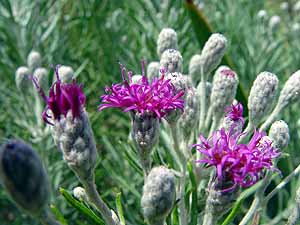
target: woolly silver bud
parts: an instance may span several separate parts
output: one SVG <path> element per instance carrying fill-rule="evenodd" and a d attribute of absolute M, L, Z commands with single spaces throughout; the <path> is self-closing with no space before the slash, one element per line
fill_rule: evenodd
<path fill-rule="evenodd" d="M 182 57 L 179 51 L 178 51 L 174 49 L 168 49 L 163 52 L 163 53 L 160 60 L 160 66 L 161 68 L 165 68 L 167 71 L 168 72 L 172 73 L 173 72 L 182 72 Z"/>
<path fill-rule="evenodd" d="M 74 77 L 74 72 L 72 68 L 73 67 L 61 65 L 58 70 L 58 72 L 60 79 L 62 83 L 70 83 Z M 56 80 L 56 76 L 54 76 L 55 78 Z"/>
<path fill-rule="evenodd" d="M 215 178 L 214 180 L 210 181 L 209 186 L 207 192 L 208 192 L 208 196 L 206 202 L 205 210 L 205 214 L 203 224 L 217 224 L 218 219 L 223 215 L 230 210 L 233 205 L 239 194 L 239 188 L 237 187 L 232 189 L 232 190 L 224 192 L 223 190 L 227 189 L 233 185 L 232 182 L 220 181 L 219 179 Z"/>
<path fill-rule="evenodd" d="M 275 15 L 271 17 L 269 21 L 269 28 L 270 28 L 272 32 L 274 32 L 278 29 L 281 22 L 281 20 L 280 16 L 276 15 Z"/>
<path fill-rule="evenodd" d="M 49 86 L 48 81 L 49 83 L 48 76 L 48 71 L 44 68 L 40 67 L 42 68 L 36 68 L 33 74 L 33 75 L 36 79 L 38 84 L 43 90 L 47 90 L 48 88 L 48 84 Z"/>
<path fill-rule="evenodd" d="M 201 69 L 201 56 L 198 54 L 194 55 L 190 60 L 189 67 L 189 74 L 191 77 L 195 85 L 200 79 Z"/>
<path fill-rule="evenodd" d="M 289 132 L 289 128 L 287 124 L 287 123 L 282 120 L 278 120 L 280 121 L 275 121 L 271 126 L 269 131 L 269 135 L 268 136 L 270 137 L 277 148 L 282 149 L 286 147 L 289 143 L 290 137 Z"/>
<path fill-rule="evenodd" d="M 60 150 L 62 151 L 64 160 L 66 161 L 68 165 L 76 174 L 80 180 L 88 180 L 92 178 L 94 169 L 96 164 L 96 159 L 97 155 L 96 150 L 93 134 L 86 111 L 84 110 L 81 112 L 79 117 L 73 118 L 71 110 L 70 110 L 65 118 L 63 115 L 59 120 L 54 120 L 54 125 L 52 130 L 52 134 L 55 142 Z"/>
<path fill-rule="evenodd" d="M 291 30 L 297 34 L 298 35 L 297 31 L 298 33 L 300 29 L 300 24 L 299 23 L 295 23 L 293 24 L 292 25 Z"/>
<path fill-rule="evenodd" d="M 173 206 L 175 199 L 176 191 L 175 182 L 175 178 L 172 172 L 168 169 L 162 166 L 153 168 L 147 177 L 143 189 L 143 195 L 141 201 L 141 205 L 143 212 L 144 218 L 148 221 L 150 225 L 159 224 L 163 225 L 163 222 L 170 212 Z"/>
<path fill-rule="evenodd" d="M 171 82 L 175 87 L 177 91 L 185 90 L 187 86 L 188 81 L 184 75 L 178 72 L 174 72 L 172 73 L 167 73 L 165 77 L 167 79 L 165 80 L 170 79 Z"/>
<path fill-rule="evenodd" d="M 13 200 L 17 203 L 17 205 L 29 214 L 33 216 L 37 216 L 41 214 L 44 208 L 48 203 L 50 192 L 48 177 L 41 160 L 35 151 L 31 147 L 21 140 L 9 140 L 0 147 L 0 179 L 5 189 Z"/>
<path fill-rule="evenodd" d="M 136 75 L 133 75 L 132 78 L 132 83 L 136 84 L 141 82 L 142 80 L 142 75 L 138 75 L 140 74 Z"/>
<path fill-rule="evenodd" d="M 282 91 L 281 89 L 280 95 L 278 101 L 278 107 L 282 109 L 288 105 L 294 102 L 299 100 L 300 86 L 300 69 L 293 74 L 291 75 L 284 85 Z"/>
<path fill-rule="evenodd" d="M 152 63 L 148 64 L 147 69 L 147 76 L 149 80 L 151 80 L 155 77 L 159 77 L 160 71 L 160 63 L 158 62 L 150 62 Z"/>
<path fill-rule="evenodd" d="M 227 40 L 224 35 L 217 33 L 213 33 L 203 47 L 201 54 L 200 62 L 203 74 L 205 76 L 211 73 L 220 63 L 225 53 L 227 46 Z"/>
<path fill-rule="evenodd" d="M 32 86 L 32 82 L 29 78 L 30 72 L 28 68 L 24 66 L 18 68 L 15 74 L 15 79 L 16 85 L 19 90 L 23 92 L 28 92 L 30 87 Z"/>
<path fill-rule="evenodd" d="M 257 77 L 252 85 L 248 99 L 249 119 L 249 120 L 253 125 L 257 125 L 261 120 L 270 110 L 272 106 L 275 99 L 277 89 L 278 85 L 278 80 L 277 76 L 269 72 L 261 72 Z"/>
<path fill-rule="evenodd" d="M 257 14 L 257 18 L 263 21 L 267 20 L 268 16 L 267 12 L 265 11 L 267 10 L 259 10 L 259 12 Z"/>
<path fill-rule="evenodd" d="M 234 99 L 236 93 L 238 82 L 239 82 L 237 74 L 228 67 L 224 66 L 220 66 L 215 73 L 212 84 L 212 89 L 210 99 L 210 106 L 212 111 L 212 115 L 215 117 L 220 118 L 224 113 L 225 107 L 230 105 Z"/>
<path fill-rule="evenodd" d="M 76 186 L 73 190 L 73 194 L 75 198 L 81 201 L 89 202 L 88 201 L 88 197 L 86 192 L 85 189 L 79 186 L 77 188 Z"/>
<path fill-rule="evenodd" d="M 229 117 L 224 117 L 222 122 L 221 127 L 225 129 L 226 132 L 230 131 L 233 135 L 237 134 L 241 134 L 243 130 L 243 125 L 244 125 L 243 121 L 239 120 L 235 120 L 235 121 L 233 120 Z"/>
<path fill-rule="evenodd" d="M 41 66 L 41 63 L 42 61 L 40 53 L 36 51 L 31 51 L 28 56 L 27 59 L 27 64 L 30 70 L 30 71 L 34 71 L 37 68 Z"/>
<path fill-rule="evenodd" d="M 298 12 L 300 11 L 300 1 L 298 1 L 294 4 L 293 8 L 293 11 Z"/>
<path fill-rule="evenodd" d="M 179 125 L 181 128 L 185 137 L 188 138 L 191 134 L 191 133 L 196 126 L 198 122 L 199 116 L 200 98 L 195 88 L 191 87 L 187 89 L 185 96 L 185 102 L 184 111 L 179 120 Z"/>
<path fill-rule="evenodd" d="M 287 2 L 282 2 L 280 5 L 280 9 L 283 11 L 288 11 L 289 9 L 289 3 Z"/>
<path fill-rule="evenodd" d="M 157 44 L 157 54 L 158 54 L 160 58 L 162 54 L 165 50 L 170 49 L 178 49 L 177 40 L 177 34 L 173 29 L 169 28 L 165 28 L 163 29 L 162 29 L 158 37 Z"/>
<path fill-rule="evenodd" d="M 150 168 L 151 164 L 150 156 L 154 145 L 158 142 L 159 136 L 159 119 L 156 117 L 150 112 L 144 112 L 144 114 L 142 114 L 137 112 L 131 114 L 132 116 L 132 132 L 131 130 L 132 139 L 138 150 L 138 154 L 143 168 L 147 173 Z"/>

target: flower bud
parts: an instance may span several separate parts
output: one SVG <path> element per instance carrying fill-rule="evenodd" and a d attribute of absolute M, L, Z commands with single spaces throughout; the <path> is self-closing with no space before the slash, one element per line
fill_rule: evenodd
<path fill-rule="evenodd" d="M 230 181 L 226 181 L 224 177 L 224 181 L 220 181 L 219 179 L 215 179 L 211 182 L 210 183 L 208 189 L 208 196 L 206 201 L 205 214 L 203 224 L 217 224 L 218 219 L 223 215 L 230 210 L 233 205 L 239 194 L 239 188 L 237 187 L 233 187 L 232 189 L 232 184 Z"/>
<path fill-rule="evenodd" d="M 298 12 L 300 11 L 300 1 L 298 1 L 294 4 L 293 11 Z"/>
<path fill-rule="evenodd" d="M 41 61 L 42 61 L 40 53 L 36 51 L 31 51 L 28 56 L 27 59 L 27 63 L 30 70 L 30 71 L 34 71 L 37 68 L 41 66 Z"/>
<path fill-rule="evenodd" d="M 270 137 L 277 148 L 282 149 L 286 147 L 289 143 L 290 137 L 289 132 L 289 128 L 287 124 L 287 123 L 282 120 L 278 120 L 280 121 L 275 121 L 271 126 L 269 132 L 269 137 Z"/>
<path fill-rule="evenodd" d="M 163 225 L 163 222 L 166 218 L 170 212 L 173 206 L 175 199 L 176 192 L 175 187 L 175 178 L 172 172 L 168 169 L 162 166 L 153 168 L 147 177 L 143 189 L 143 195 L 141 200 L 141 204 L 143 212 L 144 218 L 148 221 L 150 225 L 159 224 Z"/>
<path fill-rule="evenodd" d="M 137 112 L 131 114 L 132 116 L 132 133 L 131 131 L 132 138 L 138 150 L 138 154 L 142 165 L 145 171 L 149 171 L 151 164 L 150 157 L 152 150 L 154 146 L 158 141 L 159 137 L 159 119 L 152 114 L 154 113 L 148 112 L 144 112 L 144 114 L 142 114 Z"/>
<path fill-rule="evenodd" d="M 38 216 L 47 204 L 49 199 L 49 183 L 47 174 L 38 155 L 36 153 L 32 148 L 32 147 L 20 140 L 9 140 L 0 147 L 0 179 L 5 189 L 13 200 L 16 202 L 19 207 L 23 209 L 29 214 L 33 216 Z"/>
<path fill-rule="evenodd" d="M 296 33 L 294 34 L 298 34 L 298 33 L 300 29 L 300 24 L 296 22 L 297 23 L 292 24 L 291 30 L 294 32 Z"/>
<path fill-rule="evenodd" d="M 185 137 L 188 138 L 191 134 L 193 130 L 196 126 L 199 118 L 199 113 L 200 101 L 199 103 L 200 98 L 195 88 L 191 87 L 187 89 L 185 99 L 185 104 L 184 111 L 179 120 L 179 125 L 181 128 Z"/>
<path fill-rule="evenodd" d="M 170 79 L 172 84 L 175 86 L 177 92 L 178 91 L 185 90 L 187 86 L 188 81 L 187 77 L 184 77 L 184 75 L 178 72 L 174 72 L 170 73 L 167 73 L 166 75 L 166 79 Z"/>
<path fill-rule="evenodd" d="M 61 65 L 58 69 L 58 73 L 60 77 L 61 82 L 64 83 L 70 83 L 74 77 L 74 72 L 72 68 L 73 67 Z"/>
<path fill-rule="evenodd" d="M 47 90 L 48 88 L 48 81 L 49 83 L 48 76 L 48 71 L 44 68 L 36 68 L 33 74 L 34 78 L 35 77 L 38 84 L 42 89 Z"/>
<path fill-rule="evenodd" d="M 75 187 L 73 190 L 73 194 L 75 198 L 81 201 L 83 201 L 88 202 L 88 198 L 86 192 L 84 188 L 77 186 L 79 187 Z"/>
<path fill-rule="evenodd" d="M 281 89 L 280 95 L 278 101 L 278 107 L 282 109 L 288 105 L 294 102 L 299 100 L 300 86 L 300 69 L 293 74 L 291 75 L 284 85 L 282 91 Z"/>
<path fill-rule="evenodd" d="M 222 117 L 224 113 L 225 107 L 231 105 L 231 104 L 234 99 L 236 93 L 238 82 L 239 82 L 237 74 L 229 68 L 225 66 L 220 66 L 217 70 L 214 76 L 212 86 L 212 90 L 210 98 L 210 106 L 212 111 L 212 115 L 217 118 L 218 118 Z"/>
<path fill-rule="evenodd" d="M 28 68 L 23 66 L 17 69 L 15 76 L 16 85 L 18 89 L 22 92 L 28 92 L 30 87 L 32 86 L 32 83 L 30 79 L 29 78 L 30 72 Z"/>
<path fill-rule="evenodd" d="M 278 29 L 281 22 L 281 18 L 277 15 L 275 15 L 271 17 L 269 21 L 269 27 L 273 33 L 274 32 L 278 30 L 276 29 Z"/>
<path fill-rule="evenodd" d="M 190 60 L 189 67 L 189 74 L 191 77 L 195 85 L 198 81 L 199 81 L 201 77 L 200 78 L 201 72 L 201 56 L 198 54 L 194 55 Z"/>
<path fill-rule="evenodd" d="M 268 16 L 267 12 L 264 10 L 259 10 L 259 12 L 257 14 L 257 18 L 263 21 L 267 20 Z"/>
<path fill-rule="evenodd" d="M 64 160 L 65 160 L 70 168 L 75 172 L 79 179 L 84 180 L 88 180 L 92 178 L 94 169 L 96 164 L 96 159 L 97 155 L 96 150 L 93 134 L 86 111 L 83 108 L 82 111 L 78 116 L 74 118 L 70 109 L 66 116 L 61 115 L 60 119 L 56 119 L 52 130 L 52 134 L 55 142 L 60 150 L 62 151 Z"/>
<path fill-rule="evenodd" d="M 167 71 L 168 72 L 172 73 L 175 72 L 182 72 L 182 57 L 179 51 L 178 51 L 174 49 L 166 49 L 161 56 L 160 62 L 160 66 L 161 68 L 165 68 Z"/>
<path fill-rule="evenodd" d="M 141 83 L 142 81 L 142 75 L 138 75 L 140 74 L 136 75 L 133 75 L 131 79 L 132 79 L 132 83 L 137 84 L 137 83 Z"/>
<path fill-rule="evenodd" d="M 160 58 L 161 56 L 165 50 L 170 49 L 178 49 L 177 40 L 177 34 L 173 29 L 169 28 L 166 28 L 162 29 L 158 37 L 157 44 L 157 52 L 159 56 Z"/>
<path fill-rule="evenodd" d="M 250 122 L 255 126 L 259 123 L 264 116 L 269 112 L 272 106 L 276 96 L 276 93 L 278 85 L 278 80 L 277 76 L 269 72 L 261 72 L 257 77 L 252 85 L 248 99 L 249 119 Z"/>
<path fill-rule="evenodd" d="M 287 2 L 283 2 L 280 4 L 280 8 L 282 11 L 286 11 L 285 12 L 289 10 L 289 3 Z"/>
<path fill-rule="evenodd" d="M 151 80 L 155 77 L 159 77 L 160 71 L 159 72 L 160 68 L 160 63 L 158 62 L 152 62 L 148 65 L 147 70 L 147 76 L 149 80 Z"/>
<path fill-rule="evenodd" d="M 225 53 L 227 46 L 227 39 L 222 35 L 218 33 L 213 33 L 205 44 L 202 50 L 201 55 L 200 61 L 201 69 L 203 73 L 202 75 L 206 76 L 212 72 L 220 63 Z"/>

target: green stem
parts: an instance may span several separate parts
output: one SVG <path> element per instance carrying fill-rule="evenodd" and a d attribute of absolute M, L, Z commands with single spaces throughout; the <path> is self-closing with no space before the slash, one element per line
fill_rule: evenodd
<path fill-rule="evenodd" d="M 45 208 L 39 217 L 40 218 L 38 218 L 41 223 L 41 224 L 46 225 L 61 225 L 61 223 L 56 220 L 54 216 L 51 212 L 49 208 L 47 208 L 49 207 Z"/>
<path fill-rule="evenodd" d="M 206 107 L 206 81 L 205 77 L 203 73 L 203 68 L 201 68 L 201 79 L 200 88 L 201 92 L 200 101 L 200 112 L 199 127 L 199 131 L 202 131 L 205 121 Z"/>

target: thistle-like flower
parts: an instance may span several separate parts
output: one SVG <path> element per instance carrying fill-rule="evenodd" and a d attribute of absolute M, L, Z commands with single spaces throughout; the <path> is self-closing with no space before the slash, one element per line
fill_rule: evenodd
<path fill-rule="evenodd" d="M 0 147 L 0 179 L 5 189 L 9 194 L 12 199 L 16 202 L 18 206 L 25 210 L 30 215 L 37 217 L 41 214 L 48 203 L 50 192 L 50 188 L 47 174 L 38 155 L 36 153 L 32 148 L 32 147 L 20 140 L 9 140 Z"/>
<path fill-rule="evenodd" d="M 243 107 L 241 103 L 234 104 L 234 103 L 229 107 L 225 108 L 226 115 L 225 116 L 222 123 L 221 128 L 222 126 L 225 130 L 227 132 L 231 131 L 233 135 L 234 134 L 238 134 L 242 133 L 242 131 L 245 121 L 243 115 Z"/>
<path fill-rule="evenodd" d="M 153 168 L 147 177 L 146 181 L 143 188 L 143 195 L 141 200 L 141 204 L 143 212 L 145 218 L 149 223 L 151 225 L 163 225 L 166 218 L 170 212 L 174 204 L 176 191 L 175 186 L 175 178 L 172 172 L 168 169 L 162 166 Z"/>
<path fill-rule="evenodd" d="M 215 167 L 216 171 L 216 178 L 221 181 L 227 182 L 232 181 L 232 186 L 222 191 L 226 191 L 231 190 L 237 186 L 244 187 L 248 187 L 253 185 L 263 177 L 265 170 L 275 170 L 272 160 L 278 157 L 281 154 L 272 145 L 272 141 L 266 136 L 265 132 L 260 132 L 256 130 L 248 144 L 242 144 L 238 143 L 239 138 L 243 133 L 232 132 L 232 129 L 237 125 L 233 124 L 231 129 L 227 131 L 223 128 L 214 132 L 208 140 L 202 135 L 200 135 L 200 144 L 193 145 L 199 152 L 203 154 L 203 159 L 198 160 L 197 162 L 206 164 Z M 243 119 L 240 115 L 238 107 L 236 112 L 233 108 L 226 116 L 236 119 L 239 121 L 243 121 Z"/>
<path fill-rule="evenodd" d="M 49 96 L 46 96 L 44 92 L 38 84 L 36 78 L 32 77 L 33 82 L 47 105 L 43 113 L 43 118 L 45 122 L 53 126 L 52 133 L 54 140 L 58 147 L 62 150 L 64 159 L 81 180 L 89 179 L 93 179 L 93 172 L 96 162 L 96 147 L 94 142 L 93 133 L 91 129 L 87 113 L 84 108 L 86 98 L 82 90 L 82 85 L 78 85 L 74 79 L 72 83 L 62 83 L 60 79 L 58 67 L 55 68 L 56 77 L 56 82 L 51 87 L 49 91 Z"/>
<path fill-rule="evenodd" d="M 137 83 L 132 83 L 132 73 L 128 71 L 128 81 L 125 75 L 126 70 L 121 64 L 121 68 L 123 83 L 113 84 L 112 87 L 106 87 L 105 90 L 106 94 L 102 95 L 101 98 L 102 103 L 99 107 L 99 112 L 107 108 L 121 108 L 125 112 L 131 111 L 140 113 L 142 114 L 146 112 L 152 112 L 154 117 L 162 118 L 167 115 L 172 111 L 176 109 L 180 109 L 183 110 L 184 106 L 184 101 L 183 99 L 184 91 L 177 91 L 170 79 L 166 79 L 163 70 L 160 78 L 154 78 L 150 84 L 143 71 L 141 81 Z"/>

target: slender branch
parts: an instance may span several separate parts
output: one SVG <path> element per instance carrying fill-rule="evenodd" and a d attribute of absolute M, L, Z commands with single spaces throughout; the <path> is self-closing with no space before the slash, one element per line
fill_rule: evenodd
<path fill-rule="evenodd" d="M 203 128 L 205 122 L 206 106 L 206 78 L 204 74 L 203 73 L 203 68 L 201 68 L 201 79 L 200 88 L 201 92 L 200 101 L 200 113 L 199 126 L 199 130 L 200 132 Z"/>
<path fill-rule="evenodd" d="M 268 128 L 276 119 L 276 118 L 282 109 L 283 108 L 281 108 L 277 105 L 274 109 L 271 114 L 265 122 L 261 125 L 260 130 L 264 130 L 268 129 Z"/>

